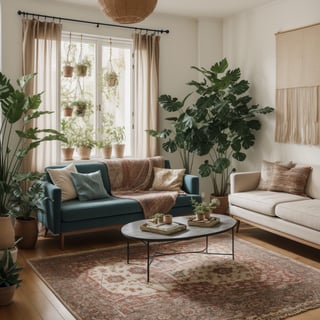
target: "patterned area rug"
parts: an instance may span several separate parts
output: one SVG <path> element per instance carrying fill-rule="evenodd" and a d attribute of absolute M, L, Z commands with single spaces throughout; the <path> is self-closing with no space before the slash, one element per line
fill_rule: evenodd
<path fill-rule="evenodd" d="M 279 320 L 320 306 L 320 271 L 283 256 L 271 252 L 242 240 L 235 239 L 235 261 L 230 256 L 198 254 L 180 254 L 157 257 L 151 264 L 150 283 L 146 282 L 145 246 L 139 244 L 132 247 L 130 265 L 126 264 L 126 247 L 120 247 L 90 251 L 76 254 L 68 254 L 29 261 L 33 268 L 59 298 L 69 309 L 77 319 L 103 320 L 201 320 L 257 319 Z M 161 245 L 161 251 L 184 251 L 197 250 L 204 246 L 204 238 L 191 241 L 179 242 Z M 231 239 L 228 234 L 210 237 L 209 242 L 211 252 L 230 252 Z"/>

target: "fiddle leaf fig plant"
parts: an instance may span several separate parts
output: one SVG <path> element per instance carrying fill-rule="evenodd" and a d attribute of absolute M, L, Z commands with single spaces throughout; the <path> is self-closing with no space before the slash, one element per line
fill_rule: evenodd
<path fill-rule="evenodd" d="M 243 161 L 247 158 L 245 152 L 255 144 L 255 132 L 261 129 L 261 123 L 258 116 L 270 113 L 274 110 L 270 107 L 261 107 L 257 104 L 252 104 L 252 99 L 247 92 L 250 86 L 248 80 L 241 80 L 241 72 L 239 68 L 230 69 L 227 60 L 225 58 L 208 68 L 191 67 L 201 74 L 202 78 L 199 82 L 194 80 L 187 84 L 195 89 L 181 101 L 168 95 L 159 96 L 159 104 L 165 111 L 179 114 L 165 119 L 171 122 L 171 128 L 166 128 L 160 131 L 150 130 L 146 131 L 152 136 L 165 140 L 161 147 L 166 151 L 172 153 L 178 150 L 183 166 L 191 173 L 194 154 L 207 157 L 197 170 L 202 177 L 210 177 L 212 184 L 212 193 L 216 196 L 225 196 L 229 191 L 230 173 L 236 170 L 232 166 L 232 160 Z M 186 101 L 192 94 L 196 95 L 195 102 L 186 106 Z"/>
<path fill-rule="evenodd" d="M 232 166 L 232 159 L 239 161 L 244 161 L 247 157 L 245 151 L 252 147 L 255 143 L 255 132 L 261 129 L 261 123 L 257 115 L 268 114 L 274 110 L 270 107 L 261 107 L 257 104 L 251 104 L 252 97 L 248 95 L 249 85 L 249 81 L 241 79 L 241 72 L 239 68 L 233 69 L 228 69 L 228 64 L 226 58 L 215 64 L 209 69 L 193 67 L 196 70 L 200 72 L 203 77 L 202 81 L 192 81 L 188 84 L 195 87 L 196 91 L 200 96 L 192 108 L 191 113 L 195 119 L 201 120 L 202 124 L 199 129 L 202 133 L 204 140 L 202 144 L 198 149 L 198 154 L 210 157 L 199 166 L 199 174 L 203 177 L 210 177 L 213 189 L 214 196 L 225 196 L 229 192 L 230 178 L 230 173 L 236 170 Z"/>

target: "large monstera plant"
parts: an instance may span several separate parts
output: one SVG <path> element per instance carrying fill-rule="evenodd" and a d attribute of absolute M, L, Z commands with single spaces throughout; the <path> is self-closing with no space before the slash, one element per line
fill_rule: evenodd
<path fill-rule="evenodd" d="M 261 107 L 257 104 L 252 104 L 252 98 L 248 95 L 249 81 L 241 79 L 241 72 L 239 68 L 230 69 L 226 58 L 212 65 L 211 69 L 191 67 L 201 73 L 202 77 L 200 81 L 192 81 L 187 84 L 194 88 L 193 92 L 185 97 L 182 101 L 167 95 L 160 96 L 159 101 L 161 107 L 170 112 L 180 111 L 179 116 L 166 119 L 172 121 L 174 130 L 166 129 L 156 132 L 149 129 L 149 134 L 159 138 L 166 139 L 162 146 L 168 152 L 179 150 L 181 154 L 195 154 L 207 157 L 198 169 L 199 173 L 202 177 L 210 177 L 212 184 L 212 194 L 216 196 L 225 196 L 229 191 L 230 173 L 235 170 L 232 165 L 232 159 L 243 162 L 246 158 L 246 151 L 255 144 L 255 132 L 261 129 L 261 123 L 257 115 L 268 114 L 274 110 L 270 107 Z M 195 102 L 189 106 L 185 106 L 187 100 L 192 93 L 198 96 Z"/>

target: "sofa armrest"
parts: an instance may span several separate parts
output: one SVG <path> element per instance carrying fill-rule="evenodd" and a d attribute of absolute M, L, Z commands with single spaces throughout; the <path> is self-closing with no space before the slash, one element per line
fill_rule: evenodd
<path fill-rule="evenodd" d="M 45 211 L 42 215 L 43 215 L 41 220 L 45 225 L 48 229 L 55 233 L 60 233 L 61 217 L 61 188 L 49 182 L 44 183 L 44 187 L 46 198 L 43 204 Z"/>
<path fill-rule="evenodd" d="M 183 183 L 183 187 L 182 187 L 185 192 L 189 194 L 199 194 L 199 178 L 200 177 L 188 174 L 186 174 L 184 175 Z"/>
<path fill-rule="evenodd" d="M 256 171 L 252 172 L 236 172 L 231 174 L 230 177 L 230 193 L 242 192 L 246 191 L 255 190 L 257 187 L 259 182 L 260 176 L 260 171 Z"/>

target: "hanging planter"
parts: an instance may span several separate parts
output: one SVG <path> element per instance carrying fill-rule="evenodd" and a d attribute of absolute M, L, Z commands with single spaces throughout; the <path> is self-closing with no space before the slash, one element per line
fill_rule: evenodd
<path fill-rule="evenodd" d="M 85 77 L 87 74 L 87 69 L 88 69 L 87 65 L 83 64 L 77 64 L 75 67 L 75 72 L 78 77 Z"/>
<path fill-rule="evenodd" d="M 79 61 L 75 66 L 75 72 L 78 77 L 85 77 L 87 74 L 88 66 L 90 63 L 88 59 L 89 58 L 83 59 L 82 55 L 83 53 L 83 49 L 82 36 L 81 34 L 80 50 L 79 57 Z"/>
<path fill-rule="evenodd" d="M 64 66 L 63 67 L 63 76 L 66 77 L 71 77 L 73 76 L 73 72 L 74 68 L 71 64 L 70 60 L 69 59 L 71 47 L 71 32 L 69 36 L 69 41 L 67 55 L 67 59 Z"/>
<path fill-rule="evenodd" d="M 72 77 L 73 75 L 73 69 L 74 69 L 71 65 L 67 65 L 67 64 L 63 66 L 63 76 L 66 77 Z"/>
<path fill-rule="evenodd" d="M 118 84 L 118 76 L 116 72 L 112 71 L 110 72 L 106 72 L 105 75 L 105 80 L 108 86 L 111 87 L 116 87 Z"/>
<path fill-rule="evenodd" d="M 109 87 L 115 87 L 117 86 L 119 82 L 118 75 L 114 70 L 112 64 L 112 46 L 111 37 L 110 39 L 110 43 L 109 48 L 110 46 L 109 62 L 108 71 L 105 73 L 104 78 L 104 79 Z"/>

